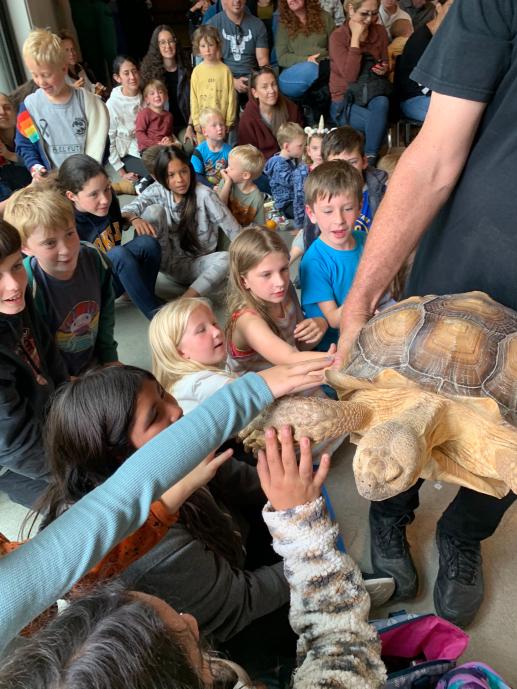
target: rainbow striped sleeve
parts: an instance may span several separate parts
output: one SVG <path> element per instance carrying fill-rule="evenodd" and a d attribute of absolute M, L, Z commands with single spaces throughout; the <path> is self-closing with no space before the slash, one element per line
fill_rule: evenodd
<path fill-rule="evenodd" d="M 20 133 L 31 141 L 31 143 L 36 143 L 40 138 L 38 131 L 28 111 L 26 110 L 17 115 L 17 128 Z"/>

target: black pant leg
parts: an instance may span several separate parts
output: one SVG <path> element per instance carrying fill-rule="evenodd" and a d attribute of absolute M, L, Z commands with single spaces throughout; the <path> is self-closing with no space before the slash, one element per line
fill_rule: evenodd
<path fill-rule="evenodd" d="M 512 492 L 500 499 L 462 487 L 459 491 L 438 522 L 438 527 L 441 532 L 460 540 L 478 542 L 491 536 L 495 531 L 506 511 L 513 503 L 517 496 Z"/>
<path fill-rule="evenodd" d="M 418 479 L 418 481 L 409 489 L 391 498 L 381 501 L 372 501 L 370 504 L 370 511 L 375 515 L 397 518 L 402 517 L 406 515 L 410 517 L 410 521 L 413 521 L 415 511 L 419 505 L 419 490 L 425 479 Z"/>

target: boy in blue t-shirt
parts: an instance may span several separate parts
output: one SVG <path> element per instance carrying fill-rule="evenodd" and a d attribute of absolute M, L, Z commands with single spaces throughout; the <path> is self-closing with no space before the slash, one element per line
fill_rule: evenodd
<path fill-rule="evenodd" d="M 231 148 L 224 140 L 226 133 L 226 126 L 222 113 L 214 108 L 205 108 L 200 112 L 199 120 L 203 135 L 205 139 L 194 150 L 191 157 L 191 162 L 199 181 L 211 187 L 216 186 L 221 180 L 221 170 L 226 168 L 228 164 L 228 158 Z"/>
<path fill-rule="evenodd" d="M 330 345 L 338 342 L 341 308 L 354 279 L 362 254 L 366 238 L 366 233 L 354 229 L 361 208 L 363 181 L 361 174 L 348 163 L 339 160 L 320 164 L 308 177 L 305 187 L 307 213 L 311 221 L 318 226 L 320 234 L 303 256 L 300 268 L 301 294 L 301 304 L 306 317 L 324 317 L 329 324 L 329 329 L 316 348 L 321 351 L 327 351 Z"/>

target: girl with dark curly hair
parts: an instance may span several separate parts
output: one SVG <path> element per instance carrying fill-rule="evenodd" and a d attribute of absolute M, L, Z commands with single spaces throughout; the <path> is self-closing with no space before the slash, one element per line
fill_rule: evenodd
<path fill-rule="evenodd" d="M 168 25 L 163 24 L 156 27 L 152 34 L 148 50 L 141 63 L 141 76 L 144 85 L 152 79 L 157 79 L 162 81 L 166 84 L 168 93 L 168 108 L 173 116 L 173 133 L 183 142 L 194 146 L 196 142 L 194 129 L 191 122 L 190 109 L 190 67 L 184 58 L 181 45 L 172 28 Z"/>
<path fill-rule="evenodd" d="M 335 27 L 332 17 L 320 7 L 319 0 L 279 0 L 280 18 L 276 38 L 276 48 L 278 64 L 283 68 L 279 78 L 279 84 L 282 92 L 290 98 L 302 98 L 310 88 L 328 83 L 329 69 L 328 51 L 329 37 Z"/>

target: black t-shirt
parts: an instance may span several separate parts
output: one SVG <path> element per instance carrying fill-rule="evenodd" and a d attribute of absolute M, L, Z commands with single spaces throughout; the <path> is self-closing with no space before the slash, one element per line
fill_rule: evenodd
<path fill-rule="evenodd" d="M 170 72 L 165 70 L 165 83 L 168 91 L 169 109 L 173 117 L 173 132 L 176 134 L 187 125 L 178 104 L 178 70 L 177 70 Z"/>
<path fill-rule="evenodd" d="M 408 40 L 401 55 L 396 59 L 394 83 L 396 96 L 400 102 L 418 96 L 424 95 L 422 91 L 422 87 L 410 77 L 410 75 L 428 46 L 432 38 L 432 34 L 428 27 L 424 25 L 413 33 Z"/>
<path fill-rule="evenodd" d="M 478 290 L 484 291 L 501 303 L 517 310 L 517 5 L 514 0 L 457 0 L 413 73 L 413 79 L 439 93 L 473 101 L 487 102 L 487 106 L 462 173 L 454 191 L 429 228 L 419 247 L 407 291 L 410 295 L 441 294 Z"/>

